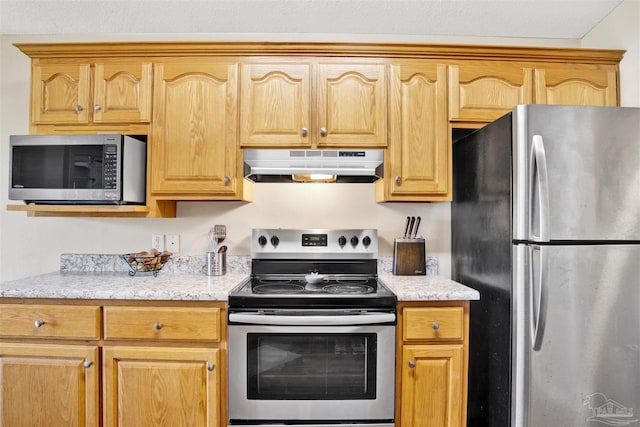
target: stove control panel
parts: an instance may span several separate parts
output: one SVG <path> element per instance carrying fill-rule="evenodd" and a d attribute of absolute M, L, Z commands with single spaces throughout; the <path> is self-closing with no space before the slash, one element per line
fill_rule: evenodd
<path fill-rule="evenodd" d="M 306 229 L 302 230 L 294 229 L 253 229 L 252 234 L 251 252 L 252 258 L 263 259 L 333 259 L 337 258 L 360 259 L 376 259 L 378 255 L 377 229 Z"/>

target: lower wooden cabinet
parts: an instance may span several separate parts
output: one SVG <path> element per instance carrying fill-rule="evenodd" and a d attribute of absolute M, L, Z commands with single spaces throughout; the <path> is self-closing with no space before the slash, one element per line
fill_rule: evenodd
<path fill-rule="evenodd" d="M 221 302 L 200 302 L 192 304 L 181 302 L 150 303 L 137 301 L 101 302 L 84 305 L 84 301 L 53 300 L 46 304 L 31 304 L 28 300 L 2 299 L 0 303 L 0 427 L 173 427 L 177 426 L 210 427 L 226 427 L 226 354 L 225 304 Z"/>
<path fill-rule="evenodd" d="M 208 348 L 174 348 L 170 347 L 154 348 L 123 346 L 106 346 L 103 350 L 104 396 L 104 427 L 179 426 L 191 426 L 214 427 L 220 424 L 219 404 L 220 371 L 219 350 Z"/>
<path fill-rule="evenodd" d="M 466 425 L 467 380 L 468 368 L 468 322 L 469 304 L 466 300 L 457 302 L 403 303 L 398 308 L 399 317 L 396 381 L 396 427 L 462 427 Z"/>
<path fill-rule="evenodd" d="M 73 345 L 6 343 L 0 342 L 0 427 L 99 427 L 99 351 L 97 346 L 89 345 Z"/>

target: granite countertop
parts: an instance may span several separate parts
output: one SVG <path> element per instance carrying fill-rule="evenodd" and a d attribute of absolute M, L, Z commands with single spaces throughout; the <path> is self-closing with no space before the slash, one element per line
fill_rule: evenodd
<path fill-rule="evenodd" d="M 134 276 L 129 276 L 126 265 L 114 255 L 92 255 L 62 254 L 60 271 L 38 275 L 0 283 L 0 298 L 30 298 L 152 300 L 226 301 L 230 291 L 248 278 L 250 270 L 250 257 L 236 256 L 227 256 L 227 274 L 220 276 L 208 276 L 201 272 L 203 261 L 197 257 L 178 257 L 170 262 L 155 276 L 150 273 L 138 273 Z M 397 296 L 399 301 L 462 300 L 476 300 L 480 298 L 478 291 L 434 273 L 433 260 L 426 276 L 393 276 L 389 267 L 390 260 L 382 258 L 379 261 L 379 277 Z"/>

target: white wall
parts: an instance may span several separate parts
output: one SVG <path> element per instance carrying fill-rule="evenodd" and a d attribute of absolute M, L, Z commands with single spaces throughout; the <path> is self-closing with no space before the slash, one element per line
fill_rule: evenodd
<path fill-rule="evenodd" d="M 582 39 L 581 46 L 585 48 L 595 48 L 622 49 L 626 51 L 620 65 L 621 106 L 640 107 L 640 0 L 625 0 L 615 9 L 595 28 Z"/>
<path fill-rule="evenodd" d="M 274 35 L 184 35 L 141 35 L 0 36 L 0 156 L 0 281 L 57 270 L 60 253 L 123 253 L 149 248 L 152 233 L 180 234 L 182 254 L 202 254 L 206 249 L 206 233 L 213 224 L 227 224 L 229 254 L 249 254 L 249 234 L 252 227 L 377 228 L 381 237 L 380 256 L 391 256 L 393 239 L 401 233 L 407 215 L 422 216 L 421 233 L 427 238 L 427 255 L 438 256 L 441 275 L 450 276 L 450 204 L 395 203 L 375 204 L 373 186 L 360 184 L 303 185 L 297 184 L 255 184 L 253 203 L 231 202 L 179 202 L 176 219 L 113 218 L 31 218 L 20 212 L 6 212 L 7 194 L 8 136 L 28 132 L 29 83 L 30 75 L 29 59 L 14 47 L 12 43 L 71 41 L 199 39 L 214 40 L 292 40 L 443 43 L 464 43 L 579 47 L 579 42 L 574 40 L 534 39 L 493 39 L 441 37 L 424 38 L 420 37 L 338 36 L 310 34 Z"/>

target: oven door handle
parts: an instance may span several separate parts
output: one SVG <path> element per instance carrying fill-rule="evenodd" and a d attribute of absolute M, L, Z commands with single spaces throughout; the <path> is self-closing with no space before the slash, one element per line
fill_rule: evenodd
<path fill-rule="evenodd" d="M 348 325 L 378 324 L 387 323 L 394 323 L 397 316 L 393 313 L 366 313 L 354 315 L 332 315 L 328 316 L 316 315 L 291 315 L 248 313 L 230 313 L 228 317 L 229 322 L 244 324 L 273 325 L 302 326 L 325 326 Z"/>

